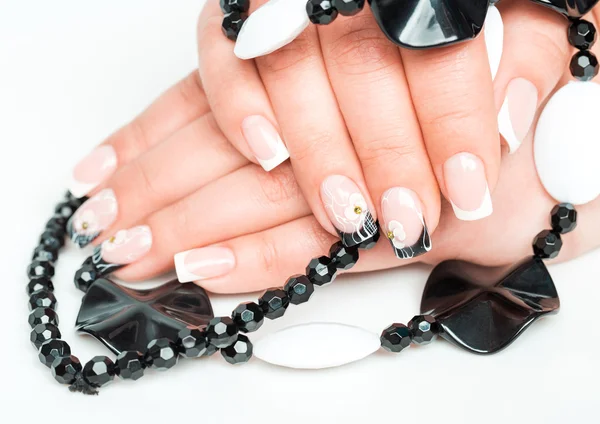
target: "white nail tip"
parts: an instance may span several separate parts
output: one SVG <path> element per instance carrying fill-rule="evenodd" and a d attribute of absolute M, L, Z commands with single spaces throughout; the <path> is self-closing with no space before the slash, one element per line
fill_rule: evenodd
<path fill-rule="evenodd" d="M 504 30 L 503 20 L 499 11 L 495 6 L 491 6 L 488 11 L 484 28 L 484 36 L 487 48 L 488 57 L 493 80 L 495 78 L 499 68 L 503 52 Z"/>
<path fill-rule="evenodd" d="M 82 183 L 78 181 L 73 178 L 72 177 L 70 182 L 67 186 L 67 188 L 74 197 L 78 198 L 82 198 L 99 185 L 96 183 Z"/>
<path fill-rule="evenodd" d="M 274 156 L 270 159 L 266 160 L 257 159 L 260 164 L 264 170 L 268 172 L 272 170 L 290 158 L 289 153 L 284 144 L 282 142 L 277 144 L 276 148 L 276 152 Z"/>
<path fill-rule="evenodd" d="M 176 273 L 178 279 L 181 283 L 185 283 L 190 282 L 201 279 L 201 277 L 192 273 L 188 271 L 185 265 L 185 259 L 189 252 L 190 251 L 184 251 L 186 252 L 181 252 L 174 255 L 174 261 Z"/>
<path fill-rule="evenodd" d="M 280 366 L 297 369 L 322 369 L 336 367 L 358 361 L 370 355 L 378 350 L 380 346 L 379 337 L 375 334 L 360 328 L 338 323 L 307 323 L 286 328 L 268 335 L 254 343 L 254 356 L 268 363 Z"/>
<path fill-rule="evenodd" d="M 509 148 L 509 153 L 512 154 L 516 152 L 522 144 L 516 134 L 510 117 L 508 96 L 504 102 L 499 113 L 498 118 L 498 123 L 499 131 L 505 140 Z"/>
<path fill-rule="evenodd" d="M 235 55 L 241 59 L 251 59 L 268 54 L 290 43 L 308 27 L 309 19 L 306 10 L 306 0 L 271 0 L 251 14 L 245 22 L 238 36 L 234 50 Z"/>
<path fill-rule="evenodd" d="M 471 211 L 464 210 L 460 208 L 452 202 L 451 203 L 454 212 L 457 218 L 464 221 L 472 221 L 479 220 L 485 218 L 489 216 L 493 213 L 493 208 L 489 186 L 486 190 L 481 206 L 478 209 Z"/>
<path fill-rule="evenodd" d="M 560 202 L 567 202 L 577 205 L 588 203 L 600 195 L 600 167 L 597 162 L 600 155 L 600 136 L 597 130 L 598 112 L 600 108 L 600 85 L 592 82 L 571 82 L 555 93 L 542 112 L 537 125 L 534 141 L 534 158 L 539 178 L 547 191 L 552 197 Z M 578 122 L 574 125 L 565 125 L 566 120 L 576 114 Z"/>

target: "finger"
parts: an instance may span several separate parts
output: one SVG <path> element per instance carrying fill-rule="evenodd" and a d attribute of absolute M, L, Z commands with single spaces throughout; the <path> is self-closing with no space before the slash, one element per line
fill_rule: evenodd
<path fill-rule="evenodd" d="M 106 230 L 127 228 L 153 212 L 159 210 L 197 190 L 210 182 L 247 164 L 247 160 L 226 140 L 215 124 L 211 114 L 207 114 L 179 131 L 169 138 L 119 170 L 106 184 L 105 188 L 92 197 L 82 205 L 69 222 L 69 231 L 74 242 L 82 247 L 99 237 L 98 242 L 103 240 Z"/>
<path fill-rule="evenodd" d="M 233 53 L 234 44 L 222 35 L 223 12 L 221 11 L 217 0 L 210 0 L 206 5 L 199 20 L 198 31 L 199 68 L 209 104 L 218 124 L 228 140 L 245 156 L 250 160 L 261 165 L 267 172 L 289 159 L 289 154 L 282 140 L 269 99 L 253 61 L 239 60 Z"/>
<path fill-rule="evenodd" d="M 370 194 L 377 202 L 378 216 L 382 217 L 384 233 L 388 235 L 393 250 L 398 258 L 405 259 L 427 253 L 432 247 L 429 232 L 434 230 L 439 219 L 440 209 L 440 195 L 438 185 L 432 170 L 412 102 L 399 51 L 381 32 L 371 13 L 364 11 L 339 24 L 320 28 L 320 38 L 328 73 L 346 123 L 360 160 Z"/>
<path fill-rule="evenodd" d="M 198 73 L 194 72 L 168 90 L 134 120 L 117 131 L 104 142 L 85 157 L 74 167 L 68 186 L 71 193 L 77 197 L 82 197 L 90 193 L 108 179 L 119 167 L 127 164 L 147 150 L 209 111 L 209 107 L 201 85 Z"/>

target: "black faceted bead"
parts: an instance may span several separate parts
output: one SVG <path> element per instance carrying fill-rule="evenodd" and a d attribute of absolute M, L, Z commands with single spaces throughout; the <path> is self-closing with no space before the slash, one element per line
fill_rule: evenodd
<path fill-rule="evenodd" d="M 382 348 L 390 352 L 398 353 L 410 346 L 412 339 L 412 334 L 409 328 L 403 324 L 394 323 L 383 331 L 380 338 Z"/>
<path fill-rule="evenodd" d="M 360 12 L 364 8 L 365 0 L 332 0 L 331 2 L 333 7 L 343 16 L 352 16 Z"/>
<path fill-rule="evenodd" d="M 65 341 L 58 339 L 50 339 L 42 344 L 39 349 L 39 353 L 38 355 L 40 362 L 48 367 L 51 367 L 52 363 L 58 358 L 71 355 L 70 347 Z"/>
<path fill-rule="evenodd" d="M 577 212 L 573 205 L 568 203 L 562 203 L 554 207 L 551 212 L 551 221 L 553 230 L 561 234 L 565 234 L 571 232 L 576 228 L 577 224 Z"/>
<path fill-rule="evenodd" d="M 84 265 L 75 273 L 74 280 L 75 287 L 83 292 L 87 292 L 89 288 L 100 276 L 96 268 L 92 265 Z"/>
<path fill-rule="evenodd" d="M 380 238 L 380 231 L 377 231 L 377 232 L 367 239 L 364 240 L 360 243 L 354 246 L 355 247 L 360 249 L 367 250 L 371 249 L 375 247 Z"/>
<path fill-rule="evenodd" d="M 359 252 L 357 247 L 348 247 L 344 245 L 341 241 L 339 241 L 332 245 L 329 251 L 329 255 L 335 265 L 339 269 L 348 270 L 352 268 L 358 261 L 359 257 Z"/>
<path fill-rule="evenodd" d="M 41 290 L 53 291 L 54 287 L 52 281 L 48 278 L 37 278 L 30 281 L 26 287 L 26 291 L 29 296 L 35 292 Z"/>
<path fill-rule="evenodd" d="M 217 352 L 220 349 L 215 346 L 209 343 L 208 343 L 206 352 L 202 355 L 205 357 L 207 357 L 211 356 Z"/>
<path fill-rule="evenodd" d="M 57 251 L 64 245 L 64 234 L 59 231 L 51 230 L 45 230 L 40 237 L 40 244 L 47 247 L 52 250 Z"/>
<path fill-rule="evenodd" d="M 235 11 L 227 14 L 223 17 L 222 30 L 226 37 L 231 40 L 236 41 L 243 24 L 247 18 L 247 14 L 244 12 L 239 12 Z"/>
<path fill-rule="evenodd" d="M 46 224 L 46 229 L 55 231 L 55 232 L 59 233 L 66 234 L 66 228 L 67 220 L 63 217 L 59 215 L 58 215 L 49 219 Z"/>
<path fill-rule="evenodd" d="M 70 202 L 66 201 L 61 203 L 56 206 L 55 211 L 56 215 L 60 218 L 64 218 L 67 222 L 72 216 L 75 212 L 77 208 L 72 204 Z"/>
<path fill-rule="evenodd" d="M 237 339 L 238 333 L 238 329 L 233 320 L 228 317 L 214 317 L 209 323 L 206 330 L 206 337 L 211 344 L 218 348 L 223 348 L 229 346 Z"/>
<path fill-rule="evenodd" d="M 34 327 L 30 334 L 30 340 L 35 347 L 39 349 L 43 343 L 51 339 L 61 339 L 61 334 L 57 326 L 53 324 L 39 324 Z"/>
<path fill-rule="evenodd" d="M 534 240 L 533 245 L 534 256 L 544 259 L 552 259 L 557 257 L 562 247 L 563 243 L 560 234 L 551 230 L 544 230 L 538 234 Z"/>
<path fill-rule="evenodd" d="M 77 375 L 82 372 L 82 367 L 80 362 L 78 358 L 72 355 L 57 358 L 51 365 L 51 373 L 56 380 L 57 381 L 62 384 L 72 384 L 77 379 Z"/>
<path fill-rule="evenodd" d="M 56 298 L 52 292 L 47 290 L 40 290 L 33 293 L 32 294 L 29 299 L 29 304 L 30 312 L 37 308 L 45 308 L 56 309 L 57 303 Z"/>
<path fill-rule="evenodd" d="M 82 374 L 87 383 L 93 387 L 98 388 L 106 385 L 114 379 L 115 373 L 115 365 L 111 359 L 105 356 L 96 356 L 87 362 L 83 369 Z"/>
<path fill-rule="evenodd" d="M 572 75 L 580 81 L 589 81 L 598 75 L 599 65 L 597 57 L 591 51 L 578 51 L 573 57 L 570 63 L 570 70 Z"/>
<path fill-rule="evenodd" d="M 28 319 L 29 325 L 33 328 L 40 324 L 52 324 L 56 326 L 60 325 L 57 313 L 53 309 L 40 307 L 33 310 L 30 314 Z"/>
<path fill-rule="evenodd" d="M 126 379 L 137 380 L 143 376 L 146 365 L 145 363 L 143 354 L 136 351 L 123 351 L 116 357 L 116 372 L 121 378 Z"/>
<path fill-rule="evenodd" d="M 83 196 L 79 198 L 75 197 L 70 191 L 67 191 L 64 196 L 66 201 L 67 202 L 77 208 L 78 208 L 89 199 L 87 196 Z"/>
<path fill-rule="evenodd" d="M 250 4 L 250 0 L 220 0 L 220 6 L 223 13 L 226 14 L 233 12 L 248 12 Z"/>
<path fill-rule="evenodd" d="M 285 313 L 286 310 L 289 305 L 290 301 L 286 291 L 278 288 L 273 288 L 264 292 L 262 296 L 259 299 L 259 305 L 262 309 L 265 317 L 272 319 L 276 319 L 282 317 Z"/>
<path fill-rule="evenodd" d="M 413 342 L 422 345 L 427 344 L 434 340 L 439 331 L 439 327 L 435 319 L 429 315 L 420 315 L 414 317 L 408 324 L 407 326 L 411 333 Z"/>
<path fill-rule="evenodd" d="M 175 344 L 167 338 L 159 338 L 151 341 L 148 345 L 147 351 L 144 359 L 147 365 L 152 366 L 159 370 L 166 370 L 171 368 L 177 364 L 178 359 L 177 348 Z"/>
<path fill-rule="evenodd" d="M 310 298 L 314 292 L 314 286 L 306 276 L 302 275 L 297 275 L 289 278 L 284 287 L 284 289 L 287 293 L 291 303 L 297 305 L 307 302 Z"/>
<path fill-rule="evenodd" d="M 40 261 L 55 262 L 58 258 L 58 250 L 52 249 L 45 245 L 40 245 L 36 247 L 33 253 L 32 258 L 33 261 Z"/>
<path fill-rule="evenodd" d="M 229 346 L 221 349 L 221 353 L 225 360 L 231 364 L 238 364 L 247 362 L 252 356 L 253 350 L 253 346 L 249 339 L 244 334 L 240 334 L 235 342 Z"/>
<path fill-rule="evenodd" d="M 232 313 L 233 320 L 239 330 L 247 333 L 256 331 L 264 324 L 264 314 L 262 308 L 254 302 L 246 302 L 237 306 Z"/>
<path fill-rule="evenodd" d="M 589 50 L 595 43 L 597 39 L 597 31 L 595 27 L 591 22 L 584 20 L 577 20 L 572 22 L 568 30 L 568 40 L 572 46 L 580 50 Z"/>
<path fill-rule="evenodd" d="M 311 22 L 315 24 L 324 25 L 332 23 L 338 15 L 338 11 L 332 6 L 332 1 L 328 0 L 308 0 L 306 7 L 306 11 Z"/>
<path fill-rule="evenodd" d="M 312 259 L 309 263 L 306 269 L 306 275 L 313 284 L 320 286 L 333 282 L 337 275 L 337 268 L 333 260 L 326 256 L 321 256 L 321 257 Z"/>
<path fill-rule="evenodd" d="M 27 276 L 31 279 L 44 277 L 49 278 L 53 277 L 55 272 L 54 267 L 51 263 L 47 261 L 43 261 L 35 260 L 29 266 L 27 270 Z"/>
<path fill-rule="evenodd" d="M 204 355 L 207 349 L 208 343 L 204 331 L 196 328 L 184 328 L 178 333 L 178 337 L 176 343 L 178 351 L 181 355 L 187 358 L 196 358 Z"/>

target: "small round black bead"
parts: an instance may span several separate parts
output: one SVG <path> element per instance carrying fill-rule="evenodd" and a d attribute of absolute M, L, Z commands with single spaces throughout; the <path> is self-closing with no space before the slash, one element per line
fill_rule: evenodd
<path fill-rule="evenodd" d="M 598 75 L 599 65 L 597 57 L 591 51 L 578 51 L 573 57 L 570 63 L 570 70 L 572 75 L 577 79 L 581 81 L 589 81 Z"/>
<path fill-rule="evenodd" d="M 264 313 L 261 307 L 257 304 L 253 302 L 247 302 L 239 305 L 232 311 L 232 319 L 240 331 L 248 333 L 256 331 L 264 324 Z"/>
<path fill-rule="evenodd" d="M 358 261 L 359 257 L 359 252 L 358 248 L 354 247 L 348 247 L 344 245 L 341 241 L 339 241 L 332 245 L 329 251 L 329 255 L 335 265 L 339 269 L 348 270 L 352 268 Z"/>
<path fill-rule="evenodd" d="M 148 345 L 144 359 L 146 364 L 162 371 L 169 369 L 176 365 L 178 360 L 177 348 L 174 342 L 173 342 L 167 338 L 160 338 L 151 341 Z"/>
<path fill-rule="evenodd" d="M 65 201 L 77 208 L 79 208 L 83 203 L 89 199 L 87 196 L 77 197 L 76 197 L 69 191 L 68 190 L 65 194 Z"/>
<path fill-rule="evenodd" d="M 58 258 L 58 250 L 52 249 L 47 246 L 43 245 L 38 245 L 35 249 L 32 256 L 32 261 L 40 261 L 55 262 Z"/>
<path fill-rule="evenodd" d="M 196 328 L 183 328 L 178 334 L 176 343 L 178 351 L 181 355 L 187 358 L 196 358 L 204 355 L 207 349 L 208 343 L 204 331 Z"/>
<path fill-rule="evenodd" d="M 225 15 L 232 12 L 248 12 L 250 4 L 250 0 L 220 0 L 220 4 L 221 10 Z"/>
<path fill-rule="evenodd" d="M 64 238 L 64 234 L 58 231 L 52 230 L 45 230 L 40 237 L 40 244 L 52 250 L 57 251 L 63 246 L 65 241 Z"/>
<path fill-rule="evenodd" d="M 111 359 L 105 356 L 96 356 L 87 362 L 83 369 L 82 374 L 87 383 L 96 388 L 102 387 L 110 383 L 114 379 L 115 373 L 115 365 Z"/>
<path fill-rule="evenodd" d="M 247 14 L 244 12 L 239 12 L 235 11 L 225 15 L 223 19 L 222 30 L 226 37 L 232 41 L 236 41 L 239 33 L 244 23 L 247 18 Z"/>
<path fill-rule="evenodd" d="M 92 265 L 84 265 L 75 273 L 74 280 L 75 287 L 83 292 L 87 292 L 89 288 L 100 276 L 96 268 Z"/>
<path fill-rule="evenodd" d="M 229 317 L 214 317 L 209 323 L 206 329 L 206 336 L 210 344 L 218 348 L 223 348 L 232 344 L 238 338 L 238 329 L 233 320 Z"/>
<path fill-rule="evenodd" d="M 434 340 L 439 331 L 437 321 L 431 315 L 420 315 L 414 317 L 408 324 L 407 326 L 411 333 L 413 342 L 422 345 L 427 344 Z"/>
<path fill-rule="evenodd" d="M 378 223 L 377 226 L 378 228 L 377 232 L 370 237 L 364 240 L 358 244 L 354 246 L 354 247 L 365 250 L 369 250 L 375 247 L 380 238 L 381 234 L 380 233 Z"/>
<path fill-rule="evenodd" d="M 56 309 L 57 303 L 57 299 L 51 291 L 45 290 L 39 290 L 31 294 L 29 300 L 29 304 L 30 312 L 37 308 L 45 308 Z"/>
<path fill-rule="evenodd" d="M 64 218 L 67 222 L 72 216 L 75 212 L 77 208 L 70 202 L 66 201 L 61 203 L 56 206 L 55 210 L 55 214 L 60 218 Z"/>
<path fill-rule="evenodd" d="M 265 317 L 273 320 L 283 316 L 290 302 L 287 292 L 279 288 L 273 288 L 264 292 L 262 296 L 259 299 L 259 305 L 262 309 Z"/>
<path fill-rule="evenodd" d="M 538 234 L 535 238 L 533 242 L 533 250 L 535 256 L 544 259 L 552 259 L 557 257 L 562 247 L 563 243 L 560 234 L 551 230 L 544 230 Z"/>
<path fill-rule="evenodd" d="M 51 366 L 51 374 L 59 383 L 64 384 L 72 384 L 76 379 L 78 374 L 80 374 L 82 370 L 81 364 L 78 358 L 72 355 L 60 357 L 55 359 Z"/>
<path fill-rule="evenodd" d="M 326 25 L 332 23 L 338 15 L 338 12 L 332 4 L 332 1 L 328 0 L 308 0 L 306 7 L 306 11 L 311 22 L 315 24 L 322 25 Z"/>
<path fill-rule="evenodd" d="M 557 204 L 552 210 L 551 213 L 551 221 L 553 230 L 561 234 L 565 234 L 571 232 L 576 228 L 577 224 L 577 212 L 573 205 L 568 203 Z"/>
<path fill-rule="evenodd" d="M 137 380 L 143 376 L 146 365 L 145 363 L 143 354 L 136 351 L 123 351 L 116 357 L 116 372 L 121 378 L 126 379 Z"/>
<path fill-rule="evenodd" d="M 380 340 L 382 348 L 390 352 L 397 353 L 409 347 L 412 341 L 412 334 L 410 330 L 406 325 L 395 323 L 384 330 L 381 335 Z"/>
<path fill-rule="evenodd" d="M 309 280 L 315 285 L 320 286 L 333 282 L 337 275 L 337 269 L 336 265 L 332 259 L 326 256 L 321 256 L 321 257 L 312 259 L 306 268 L 306 274 Z"/>
<path fill-rule="evenodd" d="M 57 215 L 58 216 L 54 216 L 47 221 L 46 225 L 46 229 L 53 230 L 58 233 L 62 233 L 64 235 L 66 232 L 66 227 L 67 221 L 64 217 Z"/>
<path fill-rule="evenodd" d="M 207 357 L 211 356 L 217 352 L 220 349 L 215 346 L 209 343 L 208 343 L 206 352 L 203 355 L 203 357 Z"/>
<path fill-rule="evenodd" d="M 289 278 L 284 287 L 285 292 L 286 291 L 291 303 L 297 305 L 307 302 L 310 298 L 314 292 L 314 286 L 306 276 L 302 275 L 297 275 Z"/>
<path fill-rule="evenodd" d="M 47 366 L 47 367 L 51 367 L 52 363 L 58 358 L 71 355 L 70 347 L 65 341 L 58 339 L 52 339 L 43 343 L 39 349 L 38 357 L 41 363 Z"/>
<path fill-rule="evenodd" d="M 244 334 L 240 334 L 235 342 L 229 346 L 228 346 L 220 350 L 223 357 L 228 363 L 233 364 L 239 364 L 244 363 L 249 361 L 252 356 L 253 350 L 253 346 L 249 339 Z"/>
<path fill-rule="evenodd" d="M 365 0 L 332 0 L 332 5 L 341 15 L 346 16 L 352 16 L 357 14 L 364 8 Z"/>
<path fill-rule="evenodd" d="M 32 279 L 37 278 L 50 278 L 54 276 L 55 271 L 54 267 L 51 263 L 47 261 L 43 261 L 35 260 L 29 266 L 27 270 L 27 274 L 28 278 Z"/>
<path fill-rule="evenodd" d="M 52 281 L 48 278 L 37 278 L 30 281 L 26 287 L 26 293 L 30 296 L 35 292 L 41 290 L 53 291 L 54 287 Z"/>
<path fill-rule="evenodd" d="M 597 31 L 595 27 L 591 22 L 582 19 L 573 21 L 569 27 L 568 32 L 568 40 L 572 46 L 580 50 L 589 50 L 595 43 L 597 39 Z"/>
<path fill-rule="evenodd" d="M 29 325 L 33 328 L 40 324 L 52 324 L 58 327 L 59 323 L 59 319 L 57 313 L 53 309 L 40 307 L 34 309 L 29 315 L 28 319 Z"/>
<path fill-rule="evenodd" d="M 57 326 L 53 324 L 47 323 L 49 324 L 39 324 L 34 327 L 30 334 L 30 340 L 38 351 L 43 343 L 51 339 L 61 339 L 61 334 Z"/>

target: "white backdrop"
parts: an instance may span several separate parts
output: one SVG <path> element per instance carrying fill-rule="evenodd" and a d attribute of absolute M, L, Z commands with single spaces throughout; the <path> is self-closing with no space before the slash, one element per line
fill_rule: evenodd
<path fill-rule="evenodd" d="M 327 371 L 302 372 L 272 367 L 257 361 L 242 367 L 232 367 L 217 357 L 202 361 L 187 361 L 165 374 L 149 373 L 139 382 L 112 384 L 94 398 L 71 393 L 54 382 L 48 370 L 40 364 L 29 342 L 24 271 L 40 231 L 55 202 L 61 195 L 69 168 L 105 136 L 130 119 L 162 91 L 195 67 L 195 22 L 203 0 L 139 0 L 94 2 L 77 0 L 0 1 L 0 185 L 1 189 L 0 220 L 2 239 L 0 246 L 0 422 L 132 422 L 267 423 L 380 423 L 419 422 L 442 423 L 566 423 L 598 423 L 600 367 L 597 308 L 600 301 L 600 252 L 595 252 L 570 263 L 550 267 L 562 297 L 562 312 L 533 326 L 524 337 L 503 353 L 489 357 L 472 356 L 443 342 L 409 350 L 397 356 L 379 354 L 352 365 Z M 347 322 L 378 332 L 393 321 L 406 321 L 416 312 L 428 268 L 412 268 L 344 278 L 318 294 L 310 304 L 289 311 L 285 325 L 311 320 Z M 62 334 L 82 361 L 107 351 L 93 339 L 77 336 L 72 328 L 81 296 L 72 285 L 72 273 L 88 253 L 71 250 L 61 260 L 56 280 Z M 214 300 L 216 314 L 228 313 L 243 297 L 219 297 Z M 270 323 L 263 327 L 263 334 L 284 323 Z"/>

